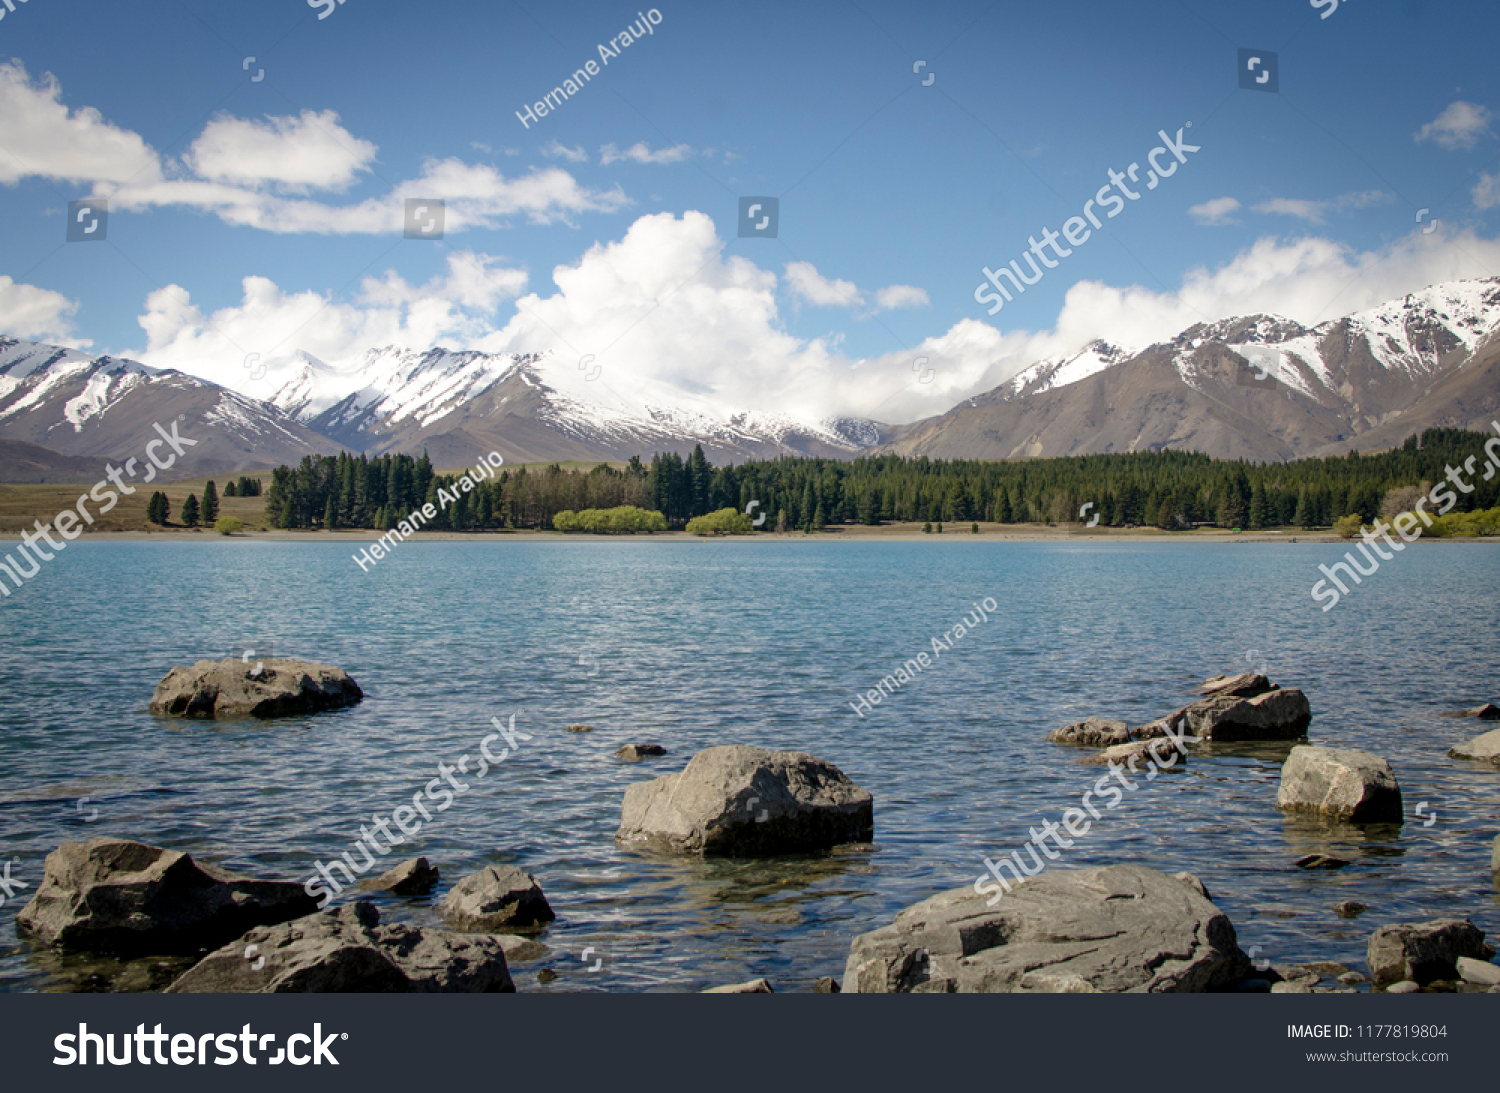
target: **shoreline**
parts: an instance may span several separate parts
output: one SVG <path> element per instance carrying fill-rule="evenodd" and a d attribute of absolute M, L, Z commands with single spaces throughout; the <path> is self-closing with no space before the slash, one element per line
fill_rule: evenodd
<path fill-rule="evenodd" d="M 552 542 L 757 543 L 873 543 L 958 542 L 973 545 L 986 542 L 1115 543 L 1158 543 L 1230 545 L 1250 543 L 1312 544 L 1329 545 L 1350 542 L 1328 531 L 1303 532 L 1265 531 L 1235 533 L 1217 530 L 1166 532 L 1129 529 L 1083 532 L 1066 532 L 1040 526 L 1008 526 L 1006 531 L 982 530 L 977 536 L 968 530 L 928 534 L 901 527 L 840 528 L 807 535 L 799 532 L 703 537 L 679 531 L 634 535 L 612 535 L 530 530 L 470 532 L 418 532 L 401 544 L 420 543 Z M 155 531 L 103 531 L 86 533 L 74 542 L 266 542 L 365 546 L 378 541 L 383 533 L 370 530 L 326 531 L 284 530 L 254 530 L 223 536 L 208 528 Z M 1415 540 L 1422 543 L 1500 543 L 1500 538 L 1465 536 Z M 19 542 L 19 536 L 0 531 L 0 542 Z"/>

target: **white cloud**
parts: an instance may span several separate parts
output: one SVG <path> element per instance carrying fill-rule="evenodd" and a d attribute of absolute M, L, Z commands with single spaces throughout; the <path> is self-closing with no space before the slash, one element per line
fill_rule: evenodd
<path fill-rule="evenodd" d="M 1500 205 L 1500 174 L 1482 173 L 1471 191 L 1475 207 L 1481 210 L 1487 210 Z"/>
<path fill-rule="evenodd" d="M 670 164 L 688 159 L 692 151 L 690 145 L 682 144 L 652 152 L 644 142 L 639 142 L 622 151 L 613 143 L 603 145 L 600 150 L 601 163 L 605 165 L 626 160 L 641 164 Z"/>
<path fill-rule="evenodd" d="M 1435 120 L 1424 125 L 1413 137 L 1419 142 L 1431 140 L 1444 148 L 1452 150 L 1464 150 L 1473 148 L 1481 138 L 1492 135 L 1490 125 L 1494 115 L 1489 109 L 1481 105 L 1464 101 L 1455 101 L 1443 110 Z"/>
<path fill-rule="evenodd" d="M 111 199 L 113 213 L 176 206 L 212 212 L 228 223 L 277 233 L 388 234 L 403 230 L 405 197 L 440 199 L 448 202 L 447 234 L 473 227 L 493 227 L 517 215 L 535 224 L 570 223 L 582 212 L 613 212 L 631 203 L 619 186 L 603 192 L 582 185 L 564 169 L 548 166 L 511 179 L 492 167 L 451 158 L 428 160 L 419 177 L 398 183 L 390 193 L 349 205 L 335 205 L 301 196 L 309 189 L 344 189 L 370 168 L 376 146 L 347 132 L 331 110 L 257 121 L 221 116 L 208 123 L 180 164 L 163 161 L 138 135 L 110 126 L 90 107 L 71 111 L 58 101 L 62 91 L 51 77 L 34 83 L 18 63 L 0 64 L 0 183 L 14 183 L 27 176 L 92 182 L 92 197 Z"/>
<path fill-rule="evenodd" d="M 1324 213 L 1329 204 L 1324 202 L 1296 199 L 1276 198 L 1258 204 L 1253 207 L 1254 211 L 1263 213 L 1292 216 L 1313 223 L 1320 224 L 1324 223 Z"/>
<path fill-rule="evenodd" d="M 1500 265 L 1500 240 L 1440 231 L 1425 237 L 1419 229 L 1379 251 L 1358 251 L 1326 238 L 1261 239 L 1218 268 L 1194 268 L 1172 292 L 1086 281 L 1072 285 L 1055 315 L 1039 314 L 1020 296 L 1001 313 L 1007 319 L 1035 317 L 1036 329 L 1002 328 L 968 317 L 917 345 L 859 361 L 841 355 L 841 335 L 808 339 L 787 332 L 777 306 L 777 276 L 742 257 L 726 257 L 710 216 L 693 211 L 640 217 L 619 241 L 592 245 L 576 262 L 553 270 L 556 291 L 510 300 L 505 290 L 520 291 L 525 275 L 482 255 L 452 256 L 447 274 L 417 288 L 393 274 L 367 281 L 352 303 L 332 303 L 317 293 L 284 294 L 265 279 L 248 278 L 241 304 L 205 317 L 193 309 L 180 289 L 153 294 L 142 322 L 151 341 L 145 360 L 201 373 L 208 361 L 219 374 L 244 383 L 243 353 L 286 354 L 297 348 L 334 362 L 392 343 L 422 350 L 439 344 L 495 352 L 595 353 L 618 390 L 642 390 L 663 382 L 730 411 L 759 410 L 815 416 L 850 413 L 898 423 L 945 411 L 963 399 L 991 389 L 1040 359 L 1074 353 L 1095 338 L 1138 349 L 1170 338 L 1196 323 L 1253 313 L 1279 314 L 1309 326 L 1390 300 L 1434 283 L 1486 275 Z M 786 276 L 812 294 L 833 283 L 809 267 Z M 928 384 L 919 384 L 911 366 L 921 356 L 936 373 Z"/>
<path fill-rule="evenodd" d="M 855 284 L 847 281 L 827 279 L 821 276 L 813 264 L 803 261 L 789 262 L 785 268 L 785 276 L 788 288 L 795 296 L 815 306 L 832 306 L 855 307 L 865 304 L 863 295 Z"/>
<path fill-rule="evenodd" d="M 336 112 L 304 110 L 299 117 L 269 117 L 262 122 L 221 115 L 211 121 L 190 147 L 183 160 L 200 179 L 254 187 L 264 183 L 278 184 L 299 192 L 313 189 L 345 191 L 374 160 L 377 150 L 374 144 L 356 137 L 341 126 Z"/>
<path fill-rule="evenodd" d="M 8 276 L 0 275 L 0 331 L 17 338 L 41 341 L 74 348 L 87 348 L 93 342 L 73 336 L 72 317 L 78 308 L 78 303 L 55 291 L 15 282 Z"/>
<path fill-rule="evenodd" d="M 244 277 L 241 302 L 204 316 L 184 289 L 173 284 L 150 294 L 139 322 L 147 337 L 146 349 L 124 354 L 156 367 L 174 368 L 246 391 L 245 358 L 258 353 L 271 381 L 294 361 L 299 350 L 332 362 L 355 357 L 368 349 L 393 344 L 428 347 L 440 344 L 468 345 L 493 332 L 492 313 L 526 288 L 526 272 L 496 264 L 498 259 L 471 252 L 449 253 L 446 272 L 422 286 L 411 286 L 391 270 L 379 278 L 366 278 L 353 302 L 339 304 L 316 292 L 284 293 L 266 277 Z M 248 393 L 264 396 L 270 389 Z"/>
<path fill-rule="evenodd" d="M 585 149 L 581 145 L 570 149 L 555 139 L 541 149 L 542 154 L 550 158 L 564 158 L 572 162 L 587 162 L 589 157 Z"/>
<path fill-rule="evenodd" d="M 13 184 L 29 176 L 75 181 L 123 181 L 142 174 L 155 178 L 159 173 L 157 154 L 137 135 L 106 123 L 96 109 L 84 107 L 71 111 L 60 102 L 61 88 L 55 78 L 49 74 L 33 82 L 20 62 L 0 64 L 0 183 Z"/>
<path fill-rule="evenodd" d="M 1231 214 L 1240 209 L 1242 204 L 1235 198 L 1227 196 L 1208 201 L 1191 207 L 1186 211 L 1199 224 L 1207 226 L 1218 226 L 1239 223 L 1232 218 Z"/>
<path fill-rule="evenodd" d="M 913 307 L 930 306 L 930 300 L 926 291 L 918 287 L 906 285 L 893 285 L 878 290 L 875 294 L 876 304 L 883 310 Z"/>

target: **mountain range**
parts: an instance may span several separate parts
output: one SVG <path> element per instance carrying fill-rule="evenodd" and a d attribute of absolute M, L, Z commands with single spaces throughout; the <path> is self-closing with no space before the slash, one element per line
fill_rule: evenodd
<path fill-rule="evenodd" d="M 428 452 L 436 466 L 461 466 L 497 450 L 510 462 L 621 460 L 660 451 L 690 452 L 699 443 L 714 463 L 792 455 L 850 458 L 867 453 L 991 460 L 1177 448 L 1264 462 L 1390 447 L 1431 426 L 1485 429 L 1500 413 L 1500 279 L 1447 282 L 1308 329 L 1286 318 L 1257 314 L 1195 325 L 1166 342 L 1135 349 L 1097 341 L 1072 354 L 1036 362 L 1000 386 L 930 418 L 899 426 L 854 417 L 813 419 L 728 406 L 661 384 L 623 386 L 549 352 L 521 356 L 387 347 L 335 365 L 304 354 L 269 378 L 269 397 L 253 398 L 181 372 L 0 336 L 0 481 L 85 480 L 88 466 L 139 456 L 154 423 L 178 419 L 181 434 L 198 442 L 173 471 L 186 477 L 258 470 L 340 450 Z"/>

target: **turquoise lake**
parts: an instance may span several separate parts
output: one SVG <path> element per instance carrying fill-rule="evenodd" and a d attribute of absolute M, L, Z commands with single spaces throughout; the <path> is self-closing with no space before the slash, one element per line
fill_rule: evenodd
<path fill-rule="evenodd" d="M 16 936 L 13 917 L 41 881 L 43 857 L 61 842 L 109 834 L 173 848 L 247 874 L 299 881 L 350 846 L 374 813 L 388 813 L 513 715 L 529 739 L 381 865 L 424 854 L 444 873 L 431 897 L 374 896 L 385 919 L 433 925 L 446 888 L 487 863 L 515 863 L 536 875 L 558 917 L 541 939 L 553 951 L 514 970 L 519 990 L 691 991 L 766 975 L 780 991 L 808 990 L 819 975 L 842 977 L 850 940 L 937 891 L 972 884 L 984 861 L 1023 847 L 1029 826 L 1060 817 L 1099 777 L 1082 752 L 1045 742 L 1048 730 L 1095 713 L 1140 724 L 1181 706 L 1204 677 L 1263 667 L 1277 684 L 1303 688 L 1314 710 L 1310 742 L 1371 750 L 1392 762 L 1406 801 L 1405 825 L 1362 829 L 1288 818 L 1274 807 L 1283 747 L 1216 751 L 1133 791 L 1051 868 L 1130 862 L 1197 874 L 1259 960 L 1337 960 L 1362 969 L 1367 938 L 1379 924 L 1454 915 L 1500 930 L 1500 896 L 1489 870 L 1490 846 L 1500 828 L 1500 772 L 1447 759 L 1447 749 L 1493 726 L 1438 714 L 1500 698 L 1500 550 L 1487 543 L 1421 543 L 1390 560 L 1325 615 L 1309 590 L 1345 548 L 1326 544 L 1018 543 L 950 535 L 928 542 L 466 541 L 404 544 L 368 574 L 344 545 L 265 542 L 73 543 L 0 609 L 0 851 L 21 883 L 0 912 L 0 990 L 127 989 L 146 980 L 34 950 Z M 612 842 L 626 785 L 680 769 L 698 749 L 731 742 L 810 752 L 836 765 L 875 796 L 875 843 L 814 857 L 766 861 L 678 860 L 622 851 Z M 352 710 L 270 722 L 174 722 L 149 715 L 151 691 L 172 666 L 224 655 L 245 639 L 348 670 L 367 694 Z M 990 597 L 999 609 L 864 719 L 848 704 Z M 630 766 L 612 756 L 625 743 L 660 743 L 669 755 Z M 1351 859 L 1340 871 L 1301 871 L 1293 861 L 1314 852 Z M 1339 919 L 1331 908 L 1346 899 L 1371 905 L 1360 919 Z M 543 965 L 560 978 L 539 986 Z"/>

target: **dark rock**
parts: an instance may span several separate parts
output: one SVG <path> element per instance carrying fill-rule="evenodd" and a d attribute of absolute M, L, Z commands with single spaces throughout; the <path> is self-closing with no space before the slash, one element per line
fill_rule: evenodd
<path fill-rule="evenodd" d="M 1237 946 L 1234 928 L 1225 915 L 1189 883 L 1141 865 L 1043 872 L 1003 894 L 996 883 L 982 894 L 970 887 L 945 892 L 902 910 L 892 924 L 854 938 L 843 983 L 845 993 L 1142 993 L 1232 990 L 1250 973 L 1250 962 Z"/>
<path fill-rule="evenodd" d="M 1455 759 L 1480 762 L 1500 766 L 1500 729 L 1496 729 L 1482 735 L 1464 744 L 1459 745 L 1449 750 L 1448 756 Z"/>
<path fill-rule="evenodd" d="M 1496 951 L 1484 941 L 1484 933 L 1470 921 L 1450 918 L 1415 924 L 1398 924 L 1379 927 L 1371 937 L 1367 949 L 1367 962 L 1374 982 L 1380 986 L 1408 979 L 1422 985 L 1459 977 L 1456 962 L 1461 956 L 1488 962 Z"/>
<path fill-rule="evenodd" d="M 468 932 L 524 931 L 539 930 L 556 918 L 535 878 L 521 869 L 510 866 L 489 866 L 477 873 L 463 879 L 449 892 L 442 906 L 443 916 L 453 928 Z"/>
<path fill-rule="evenodd" d="M 440 870 L 430 865 L 425 856 L 404 861 L 377 878 L 361 883 L 358 887 L 362 889 L 391 892 L 400 895 L 414 895 L 429 892 L 440 880 Z"/>
<path fill-rule="evenodd" d="M 1311 746 L 1293 747 L 1283 767 L 1277 805 L 1285 810 L 1315 813 L 1325 818 L 1350 823 L 1401 823 L 1403 816 L 1402 797 L 1395 776 L 1386 760 L 1365 751 Z"/>
<path fill-rule="evenodd" d="M 1368 909 L 1368 904 L 1353 900 L 1340 902 L 1333 909 L 1335 914 L 1340 918 L 1351 919 L 1356 917 Z"/>
<path fill-rule="evenodd" d="M 1500 720 L 1500 707 L 1493 703 L 1487 703 L 1478 707 L 1445 713 L 1440 716 L 1452 718 L 1474 718 L 1484 720 Z"/>
<path fill-rule="evenodd" d="M 626 762 L 635 763 L 647 757 L 657 757 L 667 755 L 666 749 L 657 745 L 644 744 L 646 745 L 627 745 L 619 749 L 614 755 Z"/>
<path fill-rule="evenodd" d="M 808 754 L 739 746 L 720 746 L 698 752 L 682 772 L 632 784 L 626 792 L 616 841 L 625 846 L 710 855 L 749 856 L 823 850 L 840 844 L 870 841 L 873 837 L 873 798 L 832 765 Z"/>
<path fill-rule="evenodd" d="M 501 933 L 490 935 L 501 944 L 508 961 L 521 963 L 540 959 L 551 951 L 549 947 L 531 938 L 511 934 Z"/>
<path fill-rule="evenodd" d="M 196 862 L 185 853 L 107 837 L 97 837 L 86 842 L 66 842 L 46 857 L 44 878 L 30 901 L 17 916 L 18 928 L 43 942 L 97 952 L 190 953 L 223 945 L 253 927 L 283 922 L 316 912 L 318 902 L 295 883 L 256 880 Z"/>
<path fill-rule="evenodd" d="M 549 967 L 544 967 L 538 971 L 536 977 L 539 983 L 546 984 L 557 980 L 560 976 L 554 970 Z"/>
<path fill-rule="evenodd" d="M 1189 734 L 1207 742 L 1232 742 L 1299 739 L 1305 736 L 1311 720 L 1310 704 L 1302 691 L 1295 689 L 1275 689 L 1250 697 L 1241 697 L 1231 693 L 1216 694 L 1186 707 L 1184 712 Z"/>
<path fill-rule="evenodd" d="M 1090 717 L 1085 720 L 1067 725 L 1048 733 L 1046 739 L 1053 742 L 1093 747 L 1104 747 L 1127 743 L 1131 740 L 1127 722 Z"/>
<path fill-rule="evenodd" d="M 1343 868 L 1351 864 L 1350 860 L 1318 854 L 1311 854 L 1296 860 L 1295 865 L 1304 869 L 1334 870 Z"/>
<path fill-rule="evenodd" d="M 230 658 L 220 661 L 202 660 L 189 667 L 174 667 L 158 685 L 149 707 L 154 715 L 192 718 L 258 717 L 267 718 L 302 715 L 356 705 L 364 696 L 356 682 L 343 670 L 313 662 L 284 658 L 270 658 L 253 663 Z"/>
<path fill-rule="evenodd" d="M 815 982 L 814 989 L 814 993 L 834 994 L 841 993 L 840 985 L 837 980 L 831 977 L 821 977 Z"/>
<path fill-rule="evenodd" d="M 409 993 L 515 993 L 502 946 L 497 939 L 398 925 L 380 926 L 378 911 L 371 903 L 361 902 L 275 926 L 254 929 L 229 945 L 211 953 L 168 988 L 168 993 L 311 993 L 386 992 Z"/>

